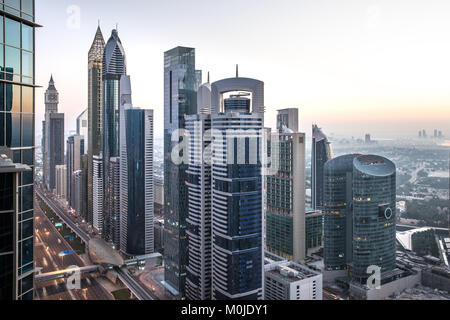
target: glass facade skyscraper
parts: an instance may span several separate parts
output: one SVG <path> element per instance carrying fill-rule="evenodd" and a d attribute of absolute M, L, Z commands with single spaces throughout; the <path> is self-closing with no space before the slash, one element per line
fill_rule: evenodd
<path fill-rule="evenodd" d="M 164 238 L 164 254 L 165 276 L 164 284 L 171 293 L 181 299 L 185 297 L 185 286 L 187 257 L 188 253 L 186 235 L 186 220 L 188 209 L 188 202 L 186 180 L 187 162 L 178 165 L 173 162 L 171 157 L 173 147 L 178 144 L 181 138 L 172 139 L 173 133 L 177 134 L 177 130 L 185 128 L 185 115 L 192 115 L 197 113 L 197 92 L 200 74 L 195 71 L 195 48 L 177 47 L 164 53 L 164 180 L 164 196 L 165 206 L 164 217 L 165 221 Z"/>
<path fill-rule="evenodd" d="M 33 198 L 34 152 L 35 106 L 34 102 L 35 88 L 35 57 L 34 53 L 35 43 L 35 27 L 40 27 L 34 21 L 34 0 L 9 0 L 0 2 L 0 148 L 6 148 L 14 163 L 28 165 L 32 170 L 17 173 L 17 204 L 14 208 L 14 213 L 12 217 L 0 211 L 0 237 L 5 240 L 5 245 L 12 231 L 10 227 L 15 226 L 19 232 L 13 239 L 13 253 L 7 248 L 8 254 L 0 248 L 0 299 L 32 300 L 34 295 L 33 284 L 34 261 L 33 256 Z M 12 185 L 8 182 L 11 177 L 7 175 L 0 175 L 0 186 Z M 1 191 L 2 196 L 7 194 Z"/>
<path fill-rule="evenodd" d="M 115 201 L 112 197 L 112 185 L 108 182 L 113 181 L 118 181 L 120 177 L 107 177 L 116 170 L 110 170 L 111 158 L 119 156 L 120 116 L 120 80 L 122 75 L 126 75 L 126 61 L 125 52 L 118 34 L 117 30 L 114 29 L 106 45 L 103 53 L 102 72 L 102 96 L 103 100 L 102 117 L 102 135 L 103 179 L 103 190 L 104 194 L 103 199 L 104 203 L 103 207 L 104 217 L 103 221 L 104 225 L 103 230 L 103 234 L 106 240 L 114 241 L 111 239 L 118 238 L 112 235 L 117 233 L 115 225 L 120 219 L 118 210 L 109 211 L 116 207 L 108 202 Z"/>
<path fill-rule="evenodd" d="M 323 205 L 323 196 L 324 192 L 323 188 L 324 170 L 324 166 L 327 161 L 333 158 L 333 153 L 328 139 L 322 131 L 317 125 L 313 125 L 312 132 L 312 148 L 311 171 L 311 181 L 312 209 L 321 209 Z"/>

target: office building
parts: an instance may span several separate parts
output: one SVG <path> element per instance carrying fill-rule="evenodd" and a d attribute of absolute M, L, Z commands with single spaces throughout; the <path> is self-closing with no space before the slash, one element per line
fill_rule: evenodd
<path fill-rule="evenodd" d="M 110 189 L 111 197 L 111 201 L 107 201 L 108 208 L 104 208 L 104 212 L 106 209 L 109 213 L 110 223 L 106 226 L 110 229 L 103 229 L 107 235 L 107 239 L 114 249 L 120 249 L 120 157 L 111 157 L 110 159 L 109 168 L 110 172 L 107 176 L 108 180 L 107 184 Z"/>
<path fill-rule="evenodd" d="M 298 122 L 299 124 L 299 118 L 298 109 L 296 108 L 290 108 L 288 109 L 279 110 L 278 112 L 277 119 L 277 129 L 279 133 L 285 132 L 285 128 L 292 130 L 294 133 L 299 131 L 299 127 Z"/>
<path fill-rule="evenodd" d="M 153 174 L 153 110 L 146 110 L 135 108 L 131 105 L 131 89 L 129 76 L 122 76 L 121 87 L 120 145 L 120 249 L 123 254 L 130 257 L 147 254 L 154 252 L 154 197 Z"/>
<path fill-rule="evenodd" d="M 103 160 L 101 155 L 93 155 L 93 175 L 92 179 L 93 183 L 93 220 L 92 220 L 94 230 L 102 235 L 103 227 L 103 167 Z"/>
<path fill-rule="evenodd" d="M 77 135 L 68 136 L 67 145 L 66 163 L 67 169 L 67 200 L 70 207 L 74 209 L 75 203 L 74 182 L 74 178 L 73 174 L 77 171 L 82 169 L 82 156 L 84 153 L 84 140 L 83 136 Z"/>
<path fill-rule="evenodd" d="M 2 1 L 0 5 L 0 17 L 2 29 L 1 45 L 0 66 L 1 73 L 0 82 L 0 148 L 6 149 L 0 154 L 6 154 L 14 163 L 15 171 L 22 171 L 21 165 L 28 166 L 31 170 L 15 173 L 15 182 L 11 183 L 11 174 L 0 175 L 0 184 L 10 191 L 1 191 L 2 203 L 6 204 L 0 211 L 9 211 L 8 215 L 1 213 L 0 233 L 5 234 L 0 256 L 0 300 L 32 300 L 34 295 L 33 284 L 34 265 L 33 222 L 33 200 L 34 188 L 33 184 L 34 170 L 35 86 L 35 28 L 40 27 L 35 21 L 35 2 L 31 0 Z M 13 194 L 18 195 L 19 202 L 10 206 L 15 195 L 11 195 L 11 189 Z M 21 230 L 21 233 L 14 233 L 14 230 Z M 22 252 L 20 260 L 18 252 Z"/>
<path fill-rule="evenodd" d="M 262 150 L 264 121 L 264 83 L 258 80 L 239 77 L 237 73 L 235 77 L 214 82 L 211 86 L 212 128 L 215 132 L 212 144 L 212 207 L 211 211 L 212 219 L 212 299 L 217 300 L 257 300 L 263 298 L 263 227 L 264 213 L 262 164 L 264 155 Z"/>
<path fill-rule="evenodd" d="M 154 201 L 158 206 L 162 208 L 164 204 L 164 180 L 155 176 L 154 179 L 155 197 Z"/>
<path fill-rule="evenodd" d="M 396 172 L 395 165 L 387 159 L 379 156 L 351 154 L 339 157 L 329 161 L 325 166 L 325 175 L 324 212 L 325 216 L 324 229 L 324 260 L 325 270 L 331 277 L 349 275 L 352 280 L 363 284 L 368 278 L 367 270 L 369 266 L 380 266 L 383 278 L 395 269 L 396 237 L 395 225 L 396 207 Z"/>
<path fill-rule="evenodd" d="M 284 118 L 276 136 L 271 137 L 271 153 L 272 165 L 277 168 L 276 174 L 267 176 L 266 181 L 267 200 L 266 223 L 266 250 L 282 257 L 288 260 L 300 263 L 304 261 L 306 253 L 305 222 L 305 147 L 305 134 L 288 128 L 285 123 L 290 122 Z M 282 119 L 285 114 L 281 113 L 277 118 Z M 290 121 L 294 122 L 291 116 Z"/>
<path fill-rule="evenodd" d="M 265 264 L 264 268 L 265 278 L 264 284 L 265 288 L 264 300 L 280 300 L 284 301 L 289 300 L 322 300 L 323 293 L 322 286 L 322 274 L 303 265 L 284 260 L 274 260 L 270 256 L 265 258 Z"/>
<path fill-rule="evenodd" d="M 48 88 L 45 94 L 45 117 L 44 130 L 45 128 L 43 139 L 44 147 L 43 170 L 44 184 L 49 191 L 54 191 L 56 184 L 55 179 L 56 171 L 56 166 L 59 165 L 64 164 L 64 114 L 58 113 L 59 94 L 55 87 L 53 77 L 51 77 Z"/>
<path fill-rule="evenodd" d="M 328 139 L 321 129 L 317 125 L 313 125 L 312 134 L 312 148 L 311 171 L 311 175 L 312 209 L 321 209 L 323 205 L 323 182 L 324 176 L 323 172 L 325 163 L 329 160 L 333 158 L 333 153 Z"/>
<path fill-rule="evenodd" d="M 395 269 L 396 263 L 396 166 L 389 160 L 380 156 L 364 155 L 354 159 L 353 170 L 353 260 L 350 270 L 353 279 L 364 284 L 369 276 L 367 272 L 369 266 L 377 266 L 381 268 L 381 273 L 387 273 Z"/>
<path fill-rule="evenodd" d="M 76 126 L 77 134 L 83 136 L 85 148 L 84 149 L 84 154 L 88 154 L 88 149 L 87 149 L 89 144 L 88 139 L 88 109 L 86 109 L 77 117 L 76 122 Z"/>
<path fill-rule="evenodd" d="M 65 165 L 59 165 L 57 166 L 56 167 L 56 195 L 61 199 L 62 199 L 66 200 L 67 196 L 67 166 Z"/>
<path fill-rule="evenodd" d="M 99 198 L 94 198 L 94 193 L 93 189 L 94 185 L 93 179 L 94 175 L 94 156 L 98 156 L 102 151 L 102 75 L 103 55 L 105 43 L 100 27 L 98 26 L 94 39 L 88 54 L 88 135 L 87 139 L 88 165 L 88 223 L 94 225 L 94 203 Z M 103 200 L 103 195 L 101 197 Z M 96 221 L 98 224 L 98 219 Z"/>
<path fill-rule="evenodd" d="M 306 211 L 305 224 L 306 248 L 306 252 L 307 256 L 311 256 L 314 252 L 315 253 L 319 251 L 323 248 L 323 237 L 324 217 L 324 213 L 320 210 L 313 210 L 308 208 Z"/>
<path fill-rule="evenodd" d="M 111 212 L 110 210 L 115 210 L 115 203 L 113 185 L 108 182 L 119 180 L 119 176 L 115 177 L 109 177 L 107 176 L 116 171 L 109 167 L 111 163 L 116 163 L 110 159 L 117 157 L 117 165 L 119 161 L 120 111 L 120 80 L 122 75 L 126 75 L 126 61 L 125 52 L 118 34 L 117 30 L 114 29 L 104 49 L 102 67 L 102 95 L 103 99 L 102 118 L 102 146 L 103 168 L 103 190 L 104 194 L 103 199 L 104 202 L 103 209 L 104 236 L 106 240 L 111 241 L 118 245 L 119 240 L 116 236 L 117 229 L 115 224 L 119 224 L 118 211 Z"/>
<path fill-rule="evenodd" d="M 211 151 L 208 147 L 211 142 L 211 115 L 207 113 L 194 115 L 185 116 L 186 128 L 189 134 L 188 146 L 189 150 L 189 166 L 186 172 L 188 176 L 187 182 L 188 192 L 188 215 L 186 221 L 189 253 L 188 256 L 186 284 L 186 298 L 190 300 L 211 300 L 211 269 L 212 265 L 211 230 Z M 200 86 L 197 97 L 198 105 L 199 109 L 207 112 L 211 110 L 211 87 L 209 82 Z"/>
<path fill-rule="evenodd" d="M 195 69 L 195 48 L 177 47 L 164 53 L 164 199 L 165 214 L 164 255 L 165 279 L 163 283 L 168 290 L 176 297 L 181 299 L 185 297 L 185 287 L 187 256 L 186 222 L 188 203 L 186 180 L 187 163 L 176 164 L 172 160 L 172 150 L 179 143 L 177 138 L 174 142 L 171 135 L 175 134 L 178 138 L 182 132 L 177 131 L 185 127 L 184 115 L 197 114 L 197 86 L 199 82 L 199 75 Z"/>

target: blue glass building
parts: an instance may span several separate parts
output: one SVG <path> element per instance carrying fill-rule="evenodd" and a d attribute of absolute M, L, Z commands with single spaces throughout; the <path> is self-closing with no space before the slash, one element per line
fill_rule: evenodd
<path fill-rule="evenodd" d="M 35 14 L 34 0 L 0 1 L 0 150 L 0 154 L 5 154 L 16 164 L 15 168 L 25 165 L 32 170 L 16 170 L 15 178 L 8 174 L 0 174 L 0 223 L 0 300 L 32 300 L 34 295 L 34 253 L 33 200 L 34 192 L 33 181 L 34 169 L 35 93 L 35 27 L 40 27 L 35 22 Z M 12 189 L 14 196 L 9 195 Z M 14 204 L 9 203 L 14 200 Z"/>

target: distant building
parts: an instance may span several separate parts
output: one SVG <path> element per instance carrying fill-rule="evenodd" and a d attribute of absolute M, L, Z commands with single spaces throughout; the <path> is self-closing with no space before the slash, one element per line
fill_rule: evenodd
<path fill-rule="evenodd" d="M 293 134 L 299 131 L 298 119 L 299 119 L 298 109 L 296 108 L 288 108 L 290 109 L 286 109 L 280 110 L 278 111 L 277 120 L 277 129 L 279 133 L 285 132 L 283 128 L 288 128 L 286 129 L 292 130 Z"/>
<path fill-rule="evenodd" d="M 165 205 L 164 204 L 164 183 L 163 179 L 154 178 L 155 192 L 155 203 L 161 206 Z"/>
<path fill-rule="evenodd" d="M 371 136 L 370 134 L 366 134 L 365 137 L 365 144 L 370 144 L 372 143 Z"/>
<path fill-rule="evenodd" d="M 56 166 L 56 195 L 62 199 L 66 200 L 67 194 L 67 166 L 65 165 L 60 165 Z"/>
<path fill-rule="evenodd" d="M 89 153 L 87 149 L 89 144 L 88 139 L 88 109 L 86 109 L 77 117 L 76 122 L 77 130 L 77 134 L 83 136 L 85 142 L 84 143 L 85 147 L 84 150 L 84 154 L 85 154 Z"/>
<path fill-rule="evenodd" d="M 120 157 L 111 157 L 109 162 L 108 169 L 109 167 L 108 182 L 104 185 L 109 189 L 109 193 L 111 197 L 107 203 L 108 207 L 106 210 L 108 210 L 109 214 L 110 223 L 106 224 L 103 229 L 103 234 L 107 233 L 106 234 L 106 240 L 112 244 L 115 249 L 120 249 Z"/>
<path fill-rule="evenodd" d="M 103 161 L 101 155 L 93 156 L 93 227 L 97 232 L 102 233 L 103 227 L 103 183 L 102 178 L 103 180 Z"/>
<path fill-rule="evenodd" d="M 287 261 L 274 261 L 270 258 L 266 258 L 264 267 L 265 279 L 264 284 L 265 288 L 264 299 L 267 300 L 322 300 L 323 293 L 322 288 L 322 274 L 311 269 L 303 265 Z"/>
<path fill-rule="evenodd" d="M 70 207 L 74 208 L 75 203 L 74 182 L 73 176 L 74 172 L 82 169 L 82 156 L 84 153 L 84 137 L 80 135 L 73 135 L 68 137 L 67 144 L 66 164 L 67 168 L 67 200 Z"/>
<path fill-rule="evenodd" d="M 313 125 L 312 132 L 312 147 L 311 170 L 311 181 L 312 203 L 312 209 L 321 209 L 323 205 L 323 192 L 324 194 L 323 186 L 324 176 L 323 172 L 325 163 L 329 160 L 333 158 L 333 153 L 328 139 L 322 131 L 317 125 Z"/>
<path fill-rule="evenodd" d="M 309 256 L 323 248 L 323 233 L 324 219 L 324 215 L 322 211 L 318 210 L 306 209 L 305 225 L 306 245 L 306 254 Z"/>

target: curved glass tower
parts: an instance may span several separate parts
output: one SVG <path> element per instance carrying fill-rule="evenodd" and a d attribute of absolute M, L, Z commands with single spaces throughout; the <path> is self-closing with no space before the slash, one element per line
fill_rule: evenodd
<path fill-rule="evenodd" d="M 360 155 L 355 154 L 351 154 L 335 158 L 327 162 L 324 167 L 324 192 L 323 196 L 324 228 L 324 263 L 326 271 L 347 270 L 347 264 L 351 262 L 352 258 L 352 234 L 353 214 L 352 210 L 353 190 L 353 160 Z"/>
<path fill-rule="evenodd" d="M 120 79 L 122 75 L 126 75 L 126 61 L 125 52 L 118 34 L 117 30 L 114 29 L 107 43 L 103 53 L 102 71 L 103 95 L 102 133 L 103 179 L 104 204 L 103 209 L 104 213 L 103 228 L 105 239 L 118 243 L 113 234 L 118 233 L 113 230 L 113 221 L 118 221 L 119 217 L 115 216 L 110 212 L 111 192 L 110 186 L 107 182 L 110 180 L 107 176 L 112 171 L 109 169 L 110 163 L 110 158 L 119 156 L 119 130 L 120 126 L 119 117 L 120 95 Z"/>
<path fill-rule="evenodd" d="M 387 159 L 379 156 L 369 155 L 365 155 L 354 159 L 353 174 L 354 178 L 353 187 L 353 201 L 354 205 L 353 212 L 353 266 L 352 275 L 354 279 L 362 282 L 368 279 L 367 268 L 372 265 L 380 267 L 382 273 L 393 270 L 396 264 L 396 168 L 394 163 Z"/>

